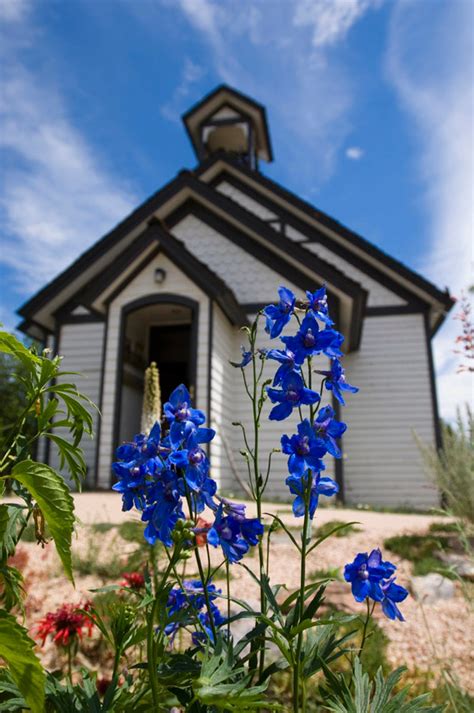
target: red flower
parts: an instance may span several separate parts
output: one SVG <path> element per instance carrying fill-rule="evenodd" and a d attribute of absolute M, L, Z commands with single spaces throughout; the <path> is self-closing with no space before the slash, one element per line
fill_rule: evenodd
<path fill-rule="evenodd" d="M 89 636 L 91 635 L 93 624 L 92 620 L 79 610 L 81 609 L 88 610 L 91 603 L 87 603 L 83 606 L 76 606 L 69 604 L 64 604 L 54 612 L 48 612 L 45 617 L 38 622 L 37 627 L 37 632 L 42 640 L 41 645 L 44 646 L 47 636 L 51 635 L 54 643 L 58 646 L 68 647 L 71 642 L 77 638 L 82 639 L 83 629 L 86 629 Z"/>
<path fill-rule="evenodd" d="M 145 579 L 143 574 L 139 572 L 133 571 L 135 572 L 127 572 L 123 574 L 123 580 L 119 585 L 123 587 L 128 587 L 135 590 L 139 590 L 144 587 L 145 583 Z"/>
<path fill-rule="evenodd" d="M 206 521 L 203 517 L 198 517 L 196 524 L 195 533 L 196 533 L 195 538 L 197 546 L 200 547 L 206 545 L 207 541 L 207 532 L 211 527 L 213 523 Z"/>

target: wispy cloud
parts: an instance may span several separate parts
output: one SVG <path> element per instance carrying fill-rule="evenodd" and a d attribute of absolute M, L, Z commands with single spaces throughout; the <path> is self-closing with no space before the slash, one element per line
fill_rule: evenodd
<path fill-rule="evenodd" d="M 470 0 L 432 4 L 429 13 L 424 12 L 424 5 L 415 1 L 397 3 L 392 16 L 387 63 L 388 77 L 397 91 L 401 104 L 415 127 L 418 147 L 418 170 L 422 189 L 420 196 L 432 238 L 431 249 L 419 266 L 421 271 L 442 286 L 448 285 L 455 297 L 473 281 L 473 252 L 474 222 L 472 210 L 473 150 L 472 140 L 473 112 L 473 87 L 472 46 L 473 6 Z M 472 377 L 455 374 L 458 358 L 453 354 L 455 334 L 459 332 L 459 323 L 449 317 L 435 341 L 435 352 L 442 414 L 452 419 L 457 404 L 472 397 Z"/>
<path fill-rule="evenodd" d="M 356 92 L 350 66 L 346 68 L 339 59 L 325 51 L 344 38 L 350 28 L 372 8 L 380 4 L 379 0 L 357 0 L 340 2 L 311 2 L 279 3 L 271 2 L 258 4 L 246 0 L 236 3 L 231 0 L 180 0 L 179 6 L 185 18 L 191 26 L 200 32 L 209 49 L 213 71 L 224 81 L 254 96 L 268 106 L 271 114 L 276 114 L 287 135 L 285 161 L 296 185 L 305 185 L 307 191 L 317 187 L 332 175 L 341 149 L 351 129 L 350 114 Z M 302 142 L 307 155 L 312 155 L 312 162 L 300 162 Z M 285 101 L 275 102 L 275 97 L 280 97 L 284 86 Z"/>
<path fill-rule="evenodd" d="M 357 161 L 361 159 L 364 155 L 364 151 L 361 147 L 355 146 L 351 146 L 353 147 L 348 147 L 345 152 L 346 157 L 351 160 Z"/>
<path fill-rule="evenodd" d="M 32 5 L 31 0 L 0 0 L 0 22 L 9 23 L 16 23 L 25 19 L 25 18 L 30 12 Z"/>
<path fill-rule="evenodd" d="M 161 114 L 167 119 L 174 122 L 179 122 L 181 114 L 184 108 L 184 101 L 188 98 L 193 85 L 199 83 L 206 73 L 205 69 L 188 58 L 185 58 L 180 82 L 176 87 L 169 101 L 160 108 Z"/>
<path fill-rule="evenodd" d="M 3 156 L 4 176 L 0 210 L 4 236 L 0 261 L 14 270 L 17 290 L 30 292 L 44 284 L 91 244 L 133 207 L 134 196 L 101 166 L 96 153 L 69 119 L 61 98 L 53 89 L 42 86 L 22 67 L 15 65 L 9 67 L 3 78 L 3 105 L 0 112 L 0 146 Z"/>
<path fill-rule="evenodd" d="M 305 26 L 313 29 L 312 44 L 317 48 L 333 45 L 345 38 L 351 28 L 367 11 L 379 7 L 383 0 L 298 0 L 293 21 L 296 26 Z"/>

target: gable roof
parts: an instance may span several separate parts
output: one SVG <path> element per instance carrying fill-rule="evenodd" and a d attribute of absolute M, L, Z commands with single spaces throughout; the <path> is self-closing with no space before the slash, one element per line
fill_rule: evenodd
<path fill-rule="evenodd" d="M 252 171 L 231 159 L 228 154 L 221 153 L 212 157 L 198 166 L 195 171 L 196 175 L 208 181 L 217 177 L 219 169 L 218 163 L 231 169 L 233 173 L 240 174 L 247 183 L 253 185 L 259 198 L 264 197 L 270 193 L 282 200 L 291 208 L 311 219 L 338 235 L 350 249 L 353 245 L 369 257 L 373 258 L 383 267 L 387 268 L 395 275 L 401 276 L 405 280 L 437 301 L 448 311 L 455 302 L 447 290 L 443 291 L 426 279 L 358 234 L 348 228 L 330 216 L 299 197 L 273 180 L 258 171 Z M 275 211 L 278 204 L 274 203 Z"/>
<path fill-rule="evenodd" d="M 85 305 L 92 309 L 92 303 L 123 274 L 125 266 L 134 265 L 132 270 L 104 300 L 105 305 L 110 303 L 150 261 L 154 257 L 160 253 L 165 255 L 213 300 L 219 305 L 231 323 L 238 327 L 248 324 L 246 313 L 239 304 L 231 288 L 213 271 L 188 250 L 183 242 L 174 237 L 158 219 L 152 218 L 144 231 L 123 252 L 118 259 L 108 264 L 100 275 L 100 279 L 96 277 L 77 292 L 67 305 L 66 312 L 70 314 L 77 305 Z M 135 264 L 141 254 L 152 245 L 157 247 L 144 259 Z"/>
<path fill-rule="evenodd" d="M 303 272 L 313 275 L 313 280 L 319 276 L 319 281 L 327 281 L 337 294 L 353 304 L 353 319 L 347 318 L 347 325 L 351 325 L 352 331 L 347 343 L 353 348 L 357 348 L 362 328 L 362 318 L 367 297 L 367 291 L 329 263 L 311 254 L 284 236 L 278 234 L 258 218 L 187 171 L 182 171 L 176 178 L 152 196 L 109 233 L 83 254 L 68 268 L 20 308 L 19 313 L 27 319 L 31 319 L 46 305 L 51 304 L 52 314 L 69 301 L 74 294 L 97 277 L 106 266 L 105 257 L 113 250 L 113 260 L 121 260 L 123 265 L 127 258 L 119 258 L 124 249 L 122 241 L 129 237 L 133 246 L 129 249 L 142 249 L 138 231 L 134 240 L 134 234 L 151 219 L 158 209 L 163 209 L 164 218 L 192 196 L 223 219 L 252 236 L 254 242 L 263 244 L 270 251 L 279 255 L 280 260 L 284 260 L 288 266 L 295 265 Z M 68 289 L 70 293 L 61 302 L 61 291 L 65 294 Z M 86 270 L 90 270 L 94 274 L 84 277 Z M 75 280 L 78 286 L 70 292 Z"/>

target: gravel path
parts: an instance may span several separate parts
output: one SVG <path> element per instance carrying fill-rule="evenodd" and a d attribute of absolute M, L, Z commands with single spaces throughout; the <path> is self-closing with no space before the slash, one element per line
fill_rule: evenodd
<path fill-rule="evenodd" d="M 395 665 L 406 665 L 410 670 L 429 671 L 450 670 L 463 688 L 474 694 L 474 682 L 471 675 L 474 666 L 473 621 L 472 614 L 458 586 L 455 598 L 432 605 L 421 605 L 411 597 L 401 605 L 406 619 L 405 623 L 389 621 L 379 616 L 377 620 L 389 638 L 388 658 Z M 319 508 L 314 525 L 319 526 L 329 521 L 357 521 L 359 530 L 341 538 L 330 538 L 308 556 L 307 571 L 309 576 L 317 570 L 342 569 L 345 563 L 352 560 L 355 554 L 383 545 L 383 540 L 395 534 L 425 533 L 430 523 L 441 519 L 430 515 L 397 514 L 335 508 Z M 92 576 L 78 578 L 76 590 L 64 580 L 52 545 L 43 550 L 32 544 L 25 543 L 21 548 L 29 555 L 26 570 L 26 584 L 29 595 L 27 601 L 27 619 L 30 626 L 46 613 L 65 601 L 79 602 L 88 596 L 88 589 L 104 584 L 99 578 Z M 137 518 L 129 513 L 122 513 L 120 496 L 110 493 L 84 493 L 75 496 L 77 514 L 81 522 L 74 544 L 75 551 L 84 553 L 93 546 L 98 549 L 98 557 L 105 562 L 109 561 L 111 553 L 119 551 L 125 556 L 137 546 L 132 543 L 125 543 L 113 529 L 105 533 L 93 533 L 89 525 L 101 522 L 117 524 Z M 275 533 L 272 548 L 270 572 L 272 583 L 282 583 L 290 590 L 298 586 L 298 560 L 285 534 Z M 258 597 L 256 585 L 242 567 L 235 565 L 231 569 L 238 597 L 255 604 Z M 350 611 L 360 611 L 362 606 L 354 603 L 347 584 L 335 581 L 328 589 L 328 600 Z M 291 527 L 301 524 L 293 517 L 289 505 L 267 504 L 263 511 L 277 513 Z M 387 552 L 387 556 L 399 566 L 398 581 L 406 587 L 410 582 L 411 564 Z M 43 653 L 47 665 L 54 665 L 55 649 L 49 645 Z M 246 564 L 256 571 L 258 558 L 251 556 L 246 559 Z M 218 563 L 220 554 L 215 550 L 213 560 Z M 249 504 L 248 515 L 252 515 L 253 508 Z"/>

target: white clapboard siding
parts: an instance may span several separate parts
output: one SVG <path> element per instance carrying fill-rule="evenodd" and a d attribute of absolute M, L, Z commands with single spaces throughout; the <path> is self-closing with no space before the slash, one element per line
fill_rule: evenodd
<path fill-rule="evenodd" d="M 259 203 L 258 200 L 255 200 L 249 197 L 244 193 L 235 188 L 234 186 L 224 181 L 217 186 L 217 190 L 221 193 L 227 196 L 246 209 L 257 216 L 261 219 L 266 220 L 278 219 L 278 216 Z"/>
<path fill-rule="evenodd" d="M 104 333 L 104 324 L 95 322 L 84 323 L 66 324 L 60 328 L 58 353 L 63 357 L 62 370 L 78 372 L 79 375 L 66 376 L 57 380 L 75 383 L 79 391 L 91 399 L 94 404 L 98 405 L 100 396 L 102 353 Z M 86 484 L 92 486 L 94 484 L 97 442 L 96 438 L 98 421 L 98 413 L 96 409 L 89 408 L 93 417 L 94 440 L 84 434 L 81 444 L 88 470 Z M 59 469 L 59 461 L 55 446 L 51 442 L 49 462 L 52 467 Z M 65 435 L 62 429 L 58 429 L 59 436 Z M 66 472 L 63 468 L 63 473 L 67 479 Z"/>
<path fill-rule="evenodd" d="M 326 247 L 318 243 L 307 242 L 308 236 L 290 226 L 285 226 L 285 235 L 292 240 L 302 243 L 304 248 L 317 255 L 340 270 L 349 277 L 359 283 L 369 292 L 368 301 L 369 306 L 401 305 L 407 303 L 403 299 L 369 276 L 346 260 L 333 253 Z M 253 199 L 227 182 L 224 181 L 218 185 L 217 190 L 223 193 L 237 203 L 264 220 L 278 219 L 278 215 L 271 212 L 259 203 L 257 196 Z"/>
<path fill-rule="evenodd" d="M 213 309 L 211 380 L 211 398 L 210 423 L 217 432 L 210 449 L 212 476 L 225 492 L 239 492 L 239 487 L 232 471 L 232 454 L 229 458 L 229 451 L 233 454 L 233 441 L 235 434 L 231 424 L 234 419 L 234 385 L 237 371 L 228 361 L 234 357 L 234 345 L 236 337 L 237 328 L 230 323 L 218 305 L 214 304 Z"/>
<path fill-rule="evenodd" d="M 374 504 L 391 506 L 404 505 L 427 507 L 438 504 L 438 496 L 425 473 L 415 434 L 426 444 L 433 444 L 434 430 L 429 365 L 422 314 L 366 317 L 360 351 L 345 356 L 346 377 L 348 382 L 359 387 L 359 394 L 347 394 L 347 406 L 342 409 L 342 414 L 349 427 L 344 437 L 344 473 L 346 500 L 350 503 Z"/>
<path fill-rule="evenodd" d="M 240 303 L 271 302 L 277 300 L 277 289 L 283 283 L 297 292 L 302 292 L 295 286 L 286 282 L 284 278 L 263 263 L 197 218 L 190 214 L 173 228 L 173 234 L 186 244 L 187 249 L 222 278 L 232 290 Z"/>
<path fill-rule="evenodd" d="M 119 346 L 121 309 L 126 305 L 144 296 L 163 293 L 185 296 L 199 303 L 197 376 L 196 383 L 197 408 L 207 410 L 208 337 L 209 300 L 206 294 L 198 287 L 173 263 L 165 255 L 160 254 L 152 260 L 124 289 L 110 304 L 109 312 L 102 407 L 102 420 L 100 442 L 99 477 L 99 487 L 109 487 L 114 443 L 114 414 L 117 407 L 116 398 L 116 381 Z M 167 274 L 163 284 L 156 284 L 154 276 L 156 268 L 163 268 Z"/>

